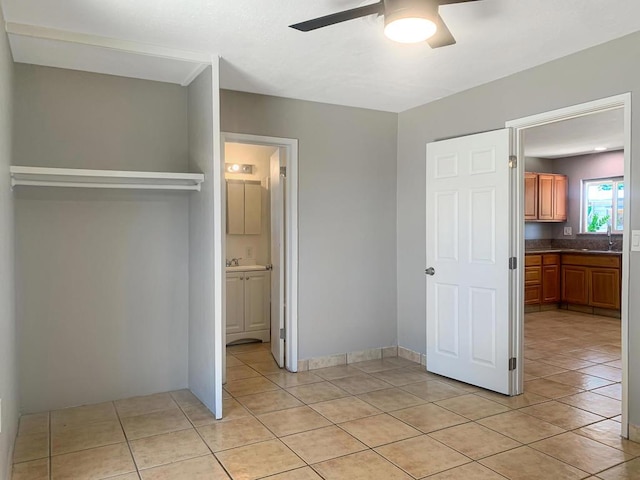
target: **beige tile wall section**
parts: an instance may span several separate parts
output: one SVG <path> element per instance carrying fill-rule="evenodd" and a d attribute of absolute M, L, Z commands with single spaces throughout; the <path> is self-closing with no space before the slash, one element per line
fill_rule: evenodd
<path fill-rule="evenodd" d="M 331 355 L 298 361 L 298 370 L 299 372 L 350 364 L 354 363 L 393 357 L 400 357 L 426 366 L 426 355 L 408 349 L 400 346 L 389 346 L 387 347 L 366 349 L 366 350 Z"/>

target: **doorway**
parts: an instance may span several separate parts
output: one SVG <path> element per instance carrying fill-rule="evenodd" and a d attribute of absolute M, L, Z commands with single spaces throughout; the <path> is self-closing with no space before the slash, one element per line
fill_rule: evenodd
<path fill-rule="evenodd" d="M 506 126 L 513 128 L 517 155 L 516 184 L 518 216 L 516 238 L 518 264 L 524 267 L 518 270 L 516 292 L 518 311 L 514 346 L 519 365 L 516 372 L 518 393 L 525 392 L 525 361 L 535 362 L 535 335 L 541 343 L 544 335 L 535 324 L 547 324 L 566 334 L 582 325 L 594 335 L 575 335 L 563 345 L 543 344 L 556 349 L 561 355 L 557 360 L 570 359 L 566 366 L 593 361 L 577 374 L 571 369 L 556 374 L 568 378 L 584 374 L 584 378 L 570 380 L 592 382 L 595 389 L 600 382 L 606 398 L 619 398 L 621 402 L 621 432 L 623 437 L 628 437 L 628 343 L 629 213 L 630 184 L 624 181 L 630 173 L 630 117 L 631 101 L 629 93 L 509 122 Z M 569 170 L 574 173 L 561 181 L 573 182 L 574 193 L 569 197 L 570 219 L 558 217 L 550 236 L 559 238 L 554 245 L 575 251 L 561 256 L 556 252 L 548 256 L 550 280 L 557 281 L 559 289 L 555 293 L 550 289 L 539 297 L 542 312 L 525 314 L 525 303 L 537 304 L 536 289 L 544 287 L 545 277 L 539 287 L 533 279 L 537 267 L 527 267 L 527 263 L 541 263 L 539 271 L 544 272 L 545 264 L 544 245 L 539 255 L 531 251 L 531 236 L 546 236 L 539 231 L 547 228 L 535 223 L 525 226 L 525 216 L 537 214 L 531 211 L 531 194 L 527 198 L 526 182 L 532 181 L 528 160 L 538 138 L 547 135 L 552 144 L 553 132 L 562 132 L 567 137 L 577 130 L 588 133 L 590 124 L 601 131 L 608 122 L 617 140 L 594 135 L 591 151 L 574 152 L 594 155 L 600 150 L 619 151 L 617 162 L 620 171 L 611 166 L 598 165 L 598 171 L 579 175 L 566 163 L 536 159 L 533 163 L 543 170 L 554 164 L 563 172 L 543 172 L 544 179 L 552 186 L 556 175 L 560 177 Z M 607 212 L 601 204 L 608 193 L 614 203 Z M 545 313 L 556 301 L 566 309 Z M 607 263 L 607 267 L 582 265 L 586 258 L 591 263 Z M 607 369 L 621 367 L 621 375 L 617 379 L 614 371 L 603 373 Z M 577 239 L 581 243 L 572 249 L 568 239 Z M 576 138 L 572 148 L 576 149 L 584 139 Z M 551 266 L 555 257 L 562 258 L 557 267 Z M 610 318 L 619 307 L 619 321 Z M 564 151 L 558 158 L 570 157 L 570 152 Z M 621 348 L 619 362 L 616 357 L 616 348 Z M 536 367 L 549 371 L 544 362 Z M 608 295 L 605 302 L 598 296 L 604 293 Z M 600 376 L 585 376 L 600 370 Z M 589 346 L 584 353 L 580 346 Z M 565 258 L 569 259 L 568 266 L 563 263 Z M 603 339 L 593 337 L 603 333 Z M 525 338 L 526 327 L 529 343 Z M 548 211 L 551 216 L 558 212 Z"/>
<path fill-rule="evenodd" d="M 232 342 L 242 338 L 255 339 L 270 343 L 269 349 L 278 366 L 292 372 L 297 372 L 298 354 L 297 336 L 298 262 L 297 178 L 298 150 L 297 140 L 281 138 L 232 133 L 222 133 L 223 152 L 229 147 L 247 151 L 253 150 L 268 154 L 262 165 L 261 173 L 254 178 L 235 174 L 259 169 L 255 162 L 242 163 L 241 157 L 223 158 L 222 166 L 229 175 L 223 176 L 222 189 L 225 203 L 222 222 L 233 235 L 246 241 L 227 240 L 232 236 L 223 236 L 223 256 L 231 265 L 224 270 L 227 280 L 223 294 L 223 338 Z M 260 319 L 268 316 L 269 324 L 267 329 L 257 320 L 247 328 L 247 311 L 243 310 L 244 328 L 233 324 L 227 333 L 227 314 L 233 314 L 234 318 L 240 318 L 239 309 L 244 306 L 251 311 L 262 311 L 263 315 L 248 315 Z M 270 207 L 256 209 L 255 202 L 261 198 L 265 200 L 261 205 Z M 263 277 L 269 278 L 268 287 L 259 280 Z M 267 219 L 268 225 L 261 226 L 260 218 Z M 268 235 L 260 243 L 259 238 L 267 231 Z M 231 272 L 232 280 L 230 285 L 229 270 L 235 269 L 239 272 Z M 226 383 L 226 355 L 222 355 L 225 359 L 224 378 Z M 243 211 L 244 217 L 239 221 L 238 211 Z M 229 301 L 229 295 L 238 301 Z"/>

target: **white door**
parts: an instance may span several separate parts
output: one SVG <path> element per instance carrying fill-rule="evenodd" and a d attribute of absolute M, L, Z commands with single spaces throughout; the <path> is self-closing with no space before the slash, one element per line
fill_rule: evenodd
<path fill-rule="evenodd" d="M 511 394 L 510 352 L 512 327 L 510 319 L 510 221 L 510 130 L 501 130 L 431 143 L 427 145 L 426 178 L 427 274 L 426 278 L 427 300 L 427 367 L 428 371 L 505 394 Z"/>
<path fill-rule="evenodd" d="M 280 368 L 284 368 L 284 338 L 281 338 L 280 331 L 284 331 L 284 310 L 285 306 L 284 289 L 284 238 L 285 219 L 284 212 L 284 197 L 285 177 L 280 175 L 280 158 L 282 149 L 278 148 L 270 160 L 270 203 L 271 225 L 271 262 L 272 266 L 271 279 L 271 348 L 273 356 Z"/>
<path fill-rule="evenodd" d="M 270 292 L 269 279 L 270 275 L 268 271 L 258 271 L 256 272 L 245 272 L 244 289 L 244 317 L 245 331 L 248 332 L 259 330 L 269 330 L 269 313 Z"/>
<path fill-rule="evenodd" d="M 226 273 L 226 335 L 244 332 L 244 273 L 240 272 Z"/>

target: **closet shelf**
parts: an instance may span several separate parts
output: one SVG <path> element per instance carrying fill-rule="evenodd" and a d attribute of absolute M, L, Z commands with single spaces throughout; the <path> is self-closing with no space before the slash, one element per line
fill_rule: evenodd
<path fill-rule="evenodd" d="M 133 189 L 168 190 L 199 191 L 204 180 L 204 174 L 198 173 L 143 172 L 135 171 L 99 170 L 37 167 L 20 166 L 11 166 L 10 171 L 12 188 L 16 186 L 44 186 L 82 188 Z"/>

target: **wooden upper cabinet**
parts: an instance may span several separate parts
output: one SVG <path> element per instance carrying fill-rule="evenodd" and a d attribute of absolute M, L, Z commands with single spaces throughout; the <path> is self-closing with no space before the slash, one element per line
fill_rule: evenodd
<path fill-rule="evenodd" d="M 540 221 L 545 222 L 566 221 L 567 217 L 567 177 L 563 175 L 525 172 L 525 221 Z"/>
<path fill-rule="evenodd" d="M 525 221 L 530 220 L 537 220 L 538 216 L 538 175 L 535 173 L 525 172 L 525 209 L 524 213 L 525 217 Z"/>
<path fill-rule="evenodd" d="M 538 174 L 538 219 L 540 220 L 553 221 L 554 188 L 553 187 L 554 175 L 548 174 Z"/>
<path fill-rule="evenodd" d="M 553 195 L 554 199 L 553 206 L 553 220 L 558 221 L 567 221 L 567 207 L 568 185 L 567 177 L 563 175 L 554 175 L 553 184 Z"/>

